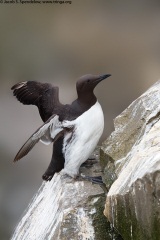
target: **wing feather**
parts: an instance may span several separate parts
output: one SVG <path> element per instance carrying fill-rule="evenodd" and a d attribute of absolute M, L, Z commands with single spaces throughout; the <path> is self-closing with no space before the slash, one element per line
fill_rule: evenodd
<path fill-rule="evenodd" d="M 21 82 L 14 85 L 11 89 L 13 90 L 13 94 L 19 101 L 25 105 L 35 105 L 38 107 L 39 111 L 41 117 L 44 122 L 48 119 L 54 114 L 57 114 L 57 109 L 63 107 L 63 106 L 59 101 L 59 88 L 48 83 L 42 83 L 34 81 L 28 81 L 24 82 Z"/>
<path fill-rule="evenodd" d="M 44 138 L 46 134 L 50 133 L 51 130 L 53 132 L 55 131 L 56 134 L 52 135 L 50 134 L 49 139 L 47 135 L 47 139 L 49 143 L 53 142 L 55 138 L 56 138 L 59 133 L 63 131 L 63 129 L 60 124 L 58 116 L 54 114 L 54 115 L 49 118 L 43 125 L 38 128 L 24 144 L 19 151 L 16 156 L 14 160 L 14 162 L 18 161 L 19 160 L 28 154 L 32 149 L 35 145 L 37 143 L 38 143 L 41 139 L 43 143 L 44 142 L 43 139 Z M 54 139 L 53 137 L 54 135 Z"/>

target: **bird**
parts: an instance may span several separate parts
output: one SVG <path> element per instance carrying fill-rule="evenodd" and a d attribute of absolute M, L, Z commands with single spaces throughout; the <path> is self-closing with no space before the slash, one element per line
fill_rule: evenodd
<path fill-rule="evenodd" d="M 43 180 L 50 181 L 56 172 L 60 172 L 75 179 L 79 177 L 79 168 L 90 156 L 96 147 L 104 129 L 104 115 L 101 106 L 94 93 L 95 87 L 102 81 L 112 75 L 110 74 L 102 74 L 98 75 L 88 74 L 79 78 L 76 83 L 77 99 L 70 104 L 62 104 L 59 99 L 59 87 L 49 83 L 43 83 L 35 81 L 26 81 L 15 84 L 10 90 L 13 90 L 13 94 L 19 101 L 25 105 L 33 105 L 37 106 L 42 120 L 44 122 L 31 136 L 24 144 L 18 152 L 14 159 L 15 162 L 26 156 L 39 141 L 47 145 L 53 142 L 53 148 L 52 157 L 49 165 L 42 177 Z M 87 177 L 88 179 L 99 182 L 98 178 Z"/>

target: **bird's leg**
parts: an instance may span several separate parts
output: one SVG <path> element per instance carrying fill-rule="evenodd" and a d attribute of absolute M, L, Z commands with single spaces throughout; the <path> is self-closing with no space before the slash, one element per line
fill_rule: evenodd
<path fill-rule="evenodd" d="M 95 156 L 93 155 L 92 155 L 83 163 L 82 163 L 81 167 L 90 167 L 94 165 L 92 164 L 95 164 L 99 161 L 97 161 Z"/>
<path fill-rule="evenodd" d="M 94 166 L 92 165 L 97 163 L 97 161 L 94 157 L 94 159 L 89 159 L 91 158 L 87 159 L 84 163 L 82 163 L 81 167 L 89 167 Z"/>
<path fill-rule="evenodd" d="M 56 171 L 57 172 L 60 172 L 64 167 L 64 159 L 62 151 L 63 140 L 63 136 L 60 137 L 54 142 L 52 158 L 50 163 L 46 171 L 43 175 L 43 177 L 42 175 L 43 180 L 48 181 L 50 181 L 54 175 Z"/>

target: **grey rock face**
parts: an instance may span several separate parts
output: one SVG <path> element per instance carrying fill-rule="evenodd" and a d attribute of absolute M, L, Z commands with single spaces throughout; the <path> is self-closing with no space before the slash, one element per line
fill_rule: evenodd
<path fill-rule="evenodd" d="M 86 181 L 80 181 L 72 179 L 59 173 L 55 175 L 50 182 L 44 182 L 30 204 L 23 217 L 19 223 L 12 237 L 12 240 L 84 240 L 110 240 L 119 235 L 114 232 L 103 213 L 105 202 L 105 194 L 99 185 Z M 95 155 L 97 163 L 96 163 L 89 167 L 85 167 L 81 168 L 81 172 L 87 176 L 92 176 L 101 175 L 101 170 L 98 159 L 99 159 L 99 155 L 97 151 Z M 120 239 L 119 237 L 114 239 Z"/>
<path fill-rule="evenodd" d="M 114 120 L 115 130 L 111 135 L 104 143 L 101 149 L 102 160 L 105 171 L 105 182 L 110 189 L 106 201 L 105 209 L 104 213 L 112 224 L 116 227 L 125 240 L 133 239 L 140 240 L 146 239 L 159 240 L 160 238 L 160 80 L 135 101 L 123 112 Z"/>

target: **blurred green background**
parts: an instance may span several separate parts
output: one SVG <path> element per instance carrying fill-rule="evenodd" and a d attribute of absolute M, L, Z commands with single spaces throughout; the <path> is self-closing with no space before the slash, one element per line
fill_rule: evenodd
<path fill-rule="evenodd" d="M 69 103 L 76 97 L 75 82 L 79 76 L 89 73 L 98 74 L 109 73 L 113 75 L 98 86 L 95 92 L 103 108 L 105 116 L 105 130 L 100 143 L 113 131 L 113 119 L 149 87 L 160 78 L 160 1 L 152 0 L 131 1 L 125 0 L 118 1 L 96 0 L 73 0 L 71 4 L 45 4 L 41 5 L 35 4 L 0 4 L 0 81 L 1 85 L 0 90 L 0 155 L 0 239 L 4 240 L 9 238 L 33 195 L 42 183 L 41 176 L 46 169 L 51 158 L 52 146 L 44 146 L 40 143 L 21 161 L 16 164 L 12 163 L 14 156 L 27 138 L 37 129 L 42 122 L 35 106 L 23 106 L 13 97 L 10 89 L 12 85 L 20 81 L 29 80 L 38 80 L 44 82 L 52 82 L 60 87 L 60 98 L 63 103 Z"/>

